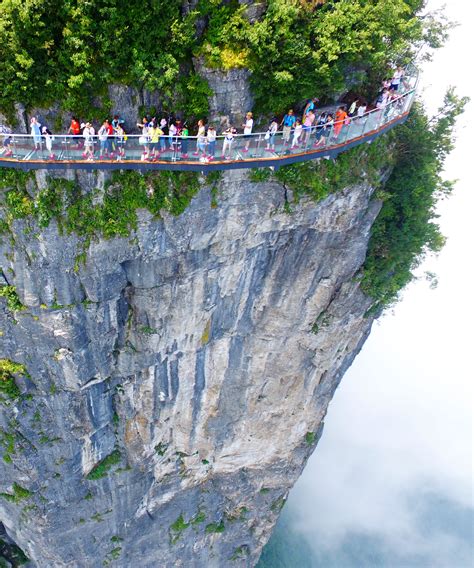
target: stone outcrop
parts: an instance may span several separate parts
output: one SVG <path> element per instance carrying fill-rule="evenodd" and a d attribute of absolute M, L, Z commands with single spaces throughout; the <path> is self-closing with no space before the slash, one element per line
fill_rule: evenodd
<path fill-rule="evenodd" d="M 16 376 L 23 398 L 0 409 L 0 493 L 0 521 L 38 567 L 92 566 L 191 567 L 254 566 L 288 494 L 320 436 L 327 406 L 341 378 L 370 331 L 372 320 L 363 316 L 370 305 L 354 278 L 364 259 L 371 225 L 380 207 L 365 184 L 349 187 L 317 204 L 305 199 L 284 208 L 289 192 L 278 183 L 251 183 L 244 172 L 228 172 L 220 182 L 216 208 L 206 183 L 181 216 L 158 219 L 141 210 L 137 230 L 127 238 L 90 243 L 85 266 L 76 262 L 83 245 L 75 235 L 61 234 L 53 223 L 41 231 L 27 219 L 14 221 L 14 245 L 5 237 L 0 246 L 0 267 L 28 309 L 12 313 L 0 297 L 0 357 L 23 364 L 30 376 Z M 79 180 L 84 190 L 104 182 L 103 175 L 82 173 Z M 44 184 L 44 174 L 37 172 L 38 185 Z"/>

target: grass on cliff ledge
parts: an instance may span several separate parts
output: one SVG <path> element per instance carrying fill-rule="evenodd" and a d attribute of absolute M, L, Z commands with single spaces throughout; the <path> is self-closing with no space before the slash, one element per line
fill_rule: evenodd
<path fill-rule="evenodd" d="M 6 402 L 17 399 L 21 393 L 15 381 L 15 375 L 19 375 L 28 376 L 25 365 L 6 359 L 0 359 L 0 402 Z"/>
<path fill-rule="evenodd" d="M 0 190 L 4 190 L 4 196 L 0 205 L 3 212 L 3 223 L 4 233 L 15 219 L 35 218 L 40 228 L 48 227 L 53 218 L 57 221 L 59 230 L 88 238 L 102 238 L 127 237 L 137 226 L 137 209 L 146 209 L 158 218 L 162 209 L 176 216 L 183 212 L 200 187 L 198 174 L 193 172 L 154 172 L 146 174 L 131 171 L 115 172 L 107 183 L 103 194 L 98 190 L 84 193 L 77 182 L 61 178 L 47 177 L 47 187 L 37 191 L 34 174 L 1 168 L 0 173 Z"/>
<path fill-rule="evenodd" d="M 340 154 L 335 160 L 329 160 L 323 159 L 284 166 L 273 172 L 269 168 L 255 169 L 250 172 L 249 177 L 252 182 L 260 182 L 272 180 L 280 183 L 293 194 L 293 202 L 297 203 L 304 195 L 317 202 L 331 194 L 358 183 L 366 183 L 376 187 L 381 186 L 382 172 L 393 166 L 393 134 L 390 133 L 375 140 L 370 144 L 358 146 Z M 287 202 L 286 210 L 291 213 L 291 203 Z"/>

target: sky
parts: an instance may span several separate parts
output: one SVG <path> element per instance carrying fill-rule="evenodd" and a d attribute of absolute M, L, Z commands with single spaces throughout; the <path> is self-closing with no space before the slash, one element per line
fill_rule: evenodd
<path fill-rule="evenodd" d="M 372 566 L 465 568 L 474 566 L 472 528 L 473 389 L 471 351 L 473 347 L 473 225 L 474 205 L 473 180 L 474 92 L 473 73 L 469 72 L 472 56 L 473 21 L 466 13 L 467 0 L 451 0 L 443 10 L 450 20 L 466 19 L 451 33 L 449 43 L 435 54 L 432 62 L 423 64 L 422 97 L 432 115 L 440 105 L 446 88 L 453 84 L 460 95 L 469 95 L 472 100 L 458 125 L 456 147 L 446 162 L 445 179 L 458 179 L 454 194 L 439 205 L 439 223 L 448 240 L 442 252 L 424 263 L 419 272 L 431 271 L 437 274 L 439 285 L 433 290 L 423 278 L 409 285 L 402 295 L 402 300 L 376 323 L 363 349 L 345 376 L 330 406 L 323 435 L 303 474 L 290 494 L 282 520 L 313 549 L 314 557 L 309 566 Z M 440 2 L 430 1 L 429 9 L 441 6 Z"/>

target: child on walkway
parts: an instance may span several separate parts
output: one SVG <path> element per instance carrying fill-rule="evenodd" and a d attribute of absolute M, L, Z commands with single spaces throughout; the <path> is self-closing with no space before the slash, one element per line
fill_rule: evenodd
<path fill-rule="evenodd" d="M 299 145 L 299 139 L 301 135 L 302 131 L 302 125 L 300 121 L 301 120 L 296 120 L 293 136 L 293 142 L 292 140 L 291 150 Z"/>

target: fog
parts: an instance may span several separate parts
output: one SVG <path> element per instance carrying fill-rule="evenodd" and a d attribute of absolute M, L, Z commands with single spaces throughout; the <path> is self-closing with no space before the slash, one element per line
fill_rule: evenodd
<path fill-rule="evenodd" d="M 473 225 L 474 205 L 472 181 L 474 121 L 472 102 L 460 122 L 456 148 L 448 160 L 445 178 L 459 180 L 454 194 L 439 207 L 441 229 L 449 241 L 437 258 L 428 258 L 418 272 L 434 271 L 440 283 L 433 291 L 423 278 L 411 284 L 396 307 L 377 322 L 361 353 L 345 376 L 330 406 L 322 439 L 291 494 L 272 546 L 280 539 L 292 539 L 299 550 L 308 550 L 302 561 L 281 561 L 280 566 L 296 568 L 307 566 L 434 566 L 461 568 L 473 566 L 472 425 L 473 392 L 472 388 L 473 314 Z M 441 105 L 444 92 L 449 85 L 456 85 L 459 94 L 474 97 L 470 57 L 470 46 L 474 31 L 471 21 L 465 21 L 454 30 L 447 46 L 436 54 L 432 63 L 423 65 L 422 95 L 431 114 Z M 452 21 L 466 13 L 466 2 L 451 1 L 444 11 Z"/>

